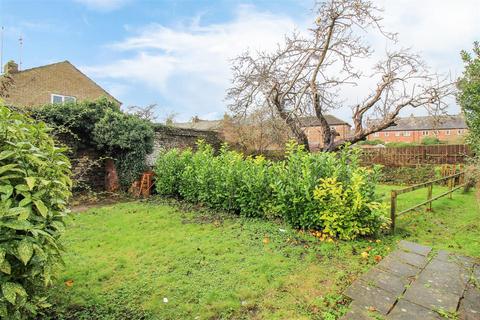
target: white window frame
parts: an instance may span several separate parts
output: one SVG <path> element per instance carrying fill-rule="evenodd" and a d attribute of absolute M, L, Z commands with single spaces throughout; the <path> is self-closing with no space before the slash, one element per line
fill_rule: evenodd
<path fill-rule="evenodd" d="M 396 138 L 397 137 L 401 136 L 401 132 L 400 131 L 396 131 L 395 134 Z"/>
<path fill-rule="evenodd" d="M 389 136 L 389 132 L 384 132 L 384 136 L 387 137 Z"/>
<path fill-rule="evenodd" d="M 379 137 L 380 136 L 379 132 L 375 132 L 374 135 L 374 137 Z"/>
<path fill-rule="evenodd" d="M 428 136 L 429 135 L 429 131 L 425 130 L 423 131 L 422 132 L 423 137 L 424 136 Z"/>
<path fill-rule="evenodd" d="M 451 135 L 451 130 L 446 130 L 445 135 Z"/>
<path fill-rule="evenodd" d="M 457 135 L 462 135 L 463 134 L 463 130 L 462 129 L 458 129 L 457 131 Z"/>
<path fill-rule="evenodd" d="M 403 134 L 404 137 L 410 137 L 411 136 L 411 132 L 409 131 L 404 131 Z"/>
<path fill-rule="evenodd" d="M 54 103 L 54 97 L 60 97 L 62 101 L 61 104 L 65 103 L 66 98 L 72 98 L 74 103 L 76 102 L 76 97 L 72 96 L 63 95 L 59 94 L 51 94 L 51 103 Z"/>

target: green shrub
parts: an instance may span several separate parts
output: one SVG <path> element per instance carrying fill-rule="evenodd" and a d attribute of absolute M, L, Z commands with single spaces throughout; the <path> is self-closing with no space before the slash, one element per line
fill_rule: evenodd
<path fill-rule="evenodd" d="M 84 101 L 79 103 L 49 104 L 31 111 L 33 117 L 44 121 L 54 128 L 56 133 L 73 137 L 75 142 L 93 147 L 99 150 L 104 156 L 114 158 L 120 181 L 123 186 L 129 186 L 146 169 L 145 164 L 146 155 L 152 151 L 154 133 L 152 124 L 138 116 L 124 113 L 120 110 L 119 106 L 105 98 L 94 101 Z"/>
<path fill-rule="evenodd" d="M 421 144 L 424 145 L 435 145 L 442 144 L 442 142 L 436 137 L 425 137 L 421 140 Z"/>
<path fill-rule="evenodd" d="M 63 149 L 57 148 L 49 134 L 50 129 L 43 123 L 37 123 L 23 115 L 18 114 L 4 107 L 0 107 L 0 287 L 0 319 L 12 319 L 33 318 L 40 308 L 47 306 L 43 288 L 51 284 L 51 277 L 61 260 L 61 247 L 58 241 L 65 227 L 64 222 L 66 215 L 66 202 L 70 194 L 71 185 L 69 160 L 63 153 Z"/>
<path fill-rule="evenodd" d="M 362 169 L 359 164 L 359 155 L 357 149 L 344 148 L 340 153 L 307 153 L 303 147 L 293 143 L 287 145 L 286 160 L 273 162 L 260 157 L 244 157 L 241 153 L 230 151 L 224 146 L 216 157 L 211 146 L 200 143 L 197 152 L 172 150 L 163 152 L 158 156 L 155 169 L 157 177 L 156 188 L 160 194 L 178 196 L 190 202 L 203 204 L 209 207 L 230 211 L 248 217 L 282 218 L 296 228 L 312 230 L 322 230 L 330 235 L 344 239 L 352 239 L 360 235 L 371 235 L 378 231 L 383 221 L 382 209 L 375 199 L 376 171 Z M 331 198 L 334 194 L 342 200 L 332 206 Z M 325 188 L 325 183 L 335 181 L 335 185 L 332 190 Z"/>

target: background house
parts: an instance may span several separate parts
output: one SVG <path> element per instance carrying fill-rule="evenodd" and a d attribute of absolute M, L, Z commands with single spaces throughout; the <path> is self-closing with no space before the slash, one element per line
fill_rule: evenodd
<path fill-rule="evenodd" d="M 412 116 L 399 119 L 395 121 L 396 125 L 388 128 L 376 133 L 372 134 L 367 138 L 370 140 L 380 140 L 387 143 L 394 142 L 421 143 L 425 137 L 434 137 L 450 143 L 463 143 L 464 137 L 468 130 L 467 126 L 464 119 L 461 115 L 447 116 L 441 116 L 437 117 L 427 116 L 417 117 L 412 115 Z"/>
<path fill-rule="evenodd" d="M 311 116 L 307 117 L 300 118 L 300 123 L 302 128 L 306 134 L 308 139 L 309 143 L 310 150 L 319 150 L 323 145 L 322 129 L 320 125 L 320 120 L 316 117 Z M 351 125 L 348 123 L 332 115 L 325 115 L 327 122 L 339 135 L 334 139 L 339 140 L 344 139 L 350 135 L 351 129 Z"/>
<path fill-rule="evenodd" d="M 57 103 L 72 102 L 86 100 L 95 100 L 101 97 L 104 97 L 115 102 L 120 106 L 120 102 L 69 62 L 70 61 L 66 61 L 19 71 L 18 66 L 15 62 L 11 61 L 4 66 L 4 73 L 9 75 L 13 80 L 7 91 L 7 95 L 4 99 L 8 105 L 20 106 L 37 106 L 52 103 Z"/>

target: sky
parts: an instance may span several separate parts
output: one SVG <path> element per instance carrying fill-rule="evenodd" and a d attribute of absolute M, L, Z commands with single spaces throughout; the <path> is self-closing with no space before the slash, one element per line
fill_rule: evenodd
<path fill-rule="evenodd" d="M 9 60 L 22 61 L 22 69 L 68 60 L 122 102 L 124 107 L 157 104 L 156 112 L 159 120 L 175 113 L 176 121 L 186 121 L 195 115 L 203 119 L 220 119 L 226 111 L 225 90 L 229 87 L 231 79 L 231 60 L 246 50 L 273 50 L 288 32 L 306 30 L 314 20 L 312 13 L 313 1 L 301 0 L 276 0 L 250 1 L 228 0 L 165 0 L 161 1 L 129 0 L 0 0 L 0 26 L 4 26 L 3 63 Z M 447 74 L 453 79 L 461 75 L 463 67 L 459 54 L 462 49 L 470 49 L 475 40 L 480 40 L 480 0 L 373 0 L 383 10 L 385 30 L 399 33 L 399 46 L 408 47 L 419 53 L 433 70 Z M 345 107 L 332 113 L 348 121 L 351 116 L 349 106 L 362 99 L 370 92 L 375 81 L 371 79 L 363 84 L 345 92 Z M 365 35 L 379 57 L 385 52 L 387 44 L 381 37 Z M 452 99 L 449 112 L 458 114 L 459 108 Z M 23 40 L 22 49 L 19 44 L 20 36 Z M 410 113 L 422 112 L 406 110 Z"/>

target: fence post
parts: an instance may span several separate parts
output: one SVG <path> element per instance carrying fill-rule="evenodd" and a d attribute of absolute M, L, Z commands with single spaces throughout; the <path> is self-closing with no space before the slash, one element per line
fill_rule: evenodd
<path fill-rule="evenodd" d="M 395 190 L 392 190 L 391 193 L 391 208 L 390 212 L 391 218 L 391 233 L 393 234 L 395 231 L 395 224 L 396 214 L 397 198 L 397 194 Z"/>
<path fill-rule="evenodd" d="M 433 183 L 431 183 L 430 185 L 429 183 L 428 189 L 427 200 L 431 200 L 432 199 Z M 432 211 L 432 201 L 430 201 L 427 207 L 427 211 Z"/>
<path fill-rule="evenodd" d="M 450 177 L 449 182 L 448 184 L 450 193 L 449 194 L 449 198 L 452 199 L 452 190 L 454 186 L 454 181 L 455 181 L 454 179 L 456 178 L 451 178 Z"/>

